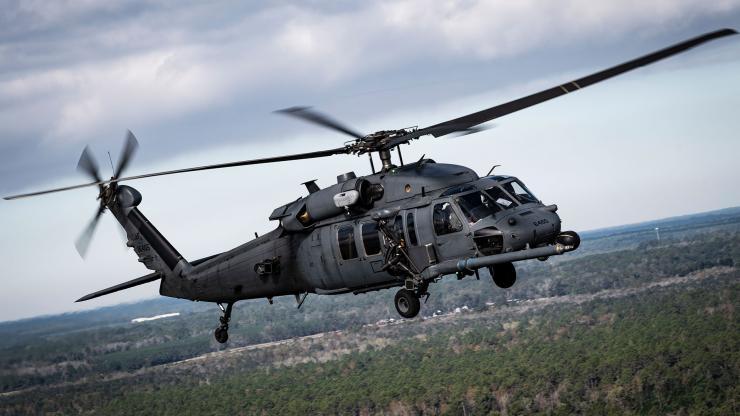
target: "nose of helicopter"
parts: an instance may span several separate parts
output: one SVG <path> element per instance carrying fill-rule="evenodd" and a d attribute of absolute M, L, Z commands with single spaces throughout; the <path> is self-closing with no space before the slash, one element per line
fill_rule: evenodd
<path fill-rule="evenodd" d="M 558 235 L 561 231 L 561 220 L 556 212 L 557 208 L 554 204 L 550 206 L 541 206 L 532 210 L 533 213 L 522 217 L 523 213 L 519 214 L 524 222 L 529 222 L 532 227 L 532 240 L 529 245 L 532 247 L 554 243 Z"/>
<path fill-rule="evenodd" d="M 539 205 L 511 212 L 501 212 L 496 215 L 484 219 L 478 222 L 472 231 L 478 247 L 486 255 L 495 246 L 495 251 L 505 252 L 523 249 L 528 246 L 531 248 L 554 243 L 561 230 L 561 219 L 556 213 L 557 207 L 553 205 L 549 206 Z M 494 240 L 498 240 L 497 244 L 493 244 Z M 483 247 L 488 248 L 483 251 Z"/>

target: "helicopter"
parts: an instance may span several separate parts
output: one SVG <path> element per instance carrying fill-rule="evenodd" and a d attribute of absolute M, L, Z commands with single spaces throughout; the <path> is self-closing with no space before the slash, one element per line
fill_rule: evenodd
<path fill-rule="evenodd" d="M 704 43 L 738 33 L 732 29 L 722 28 L 578 79 L 480 111 L 423 128 L 411 127 L 363 134 L 309 107 L 294 107 L 276 111 L 350 136 L 351 140 L 338 148 L 129 176 L 123 175 L 138 147 L 138 141 L 129 130 L 123 150 L 110 180 L 101 178 L 97 163 L 86 146 L 78 162 L 78 170 L 92 179 L 89 183 L 5 197 L 10 200 L 87 187 L 98 187 L 98 210 L 74 245 L 84 258 L 99 219 L 108 210 L 125 230 L 127 243 L 150 274 L 83 296 L 77 303 L 159 280 L 161 296 L 216 303 L 222 312 L 214 336 L 218 343 L 227 343 L 229 324 L 234 304 L 241 300 L 294 296 L 299 309 L 309 294 L 327 295 L 356 294 L 399 287 L 394 299 L 395 308 L 402 318 L 414 318 L 420 311 L 422 298 L 429 298 L 428 286 L 446 276 L 479 276 L 479 269 L 487 268 L 496 287 L 509 288 L 516 282 L 515 262 L 531 259 L 545 260 L 578 249 L 581 237 L 574 231 L 562 231 L 557 204 L 544 205 L 518 177 L 493 174 L 493 168 L 483 177 L 466 166 L 438 163 L 427 157 L 404 165 L 400 146 L 427 136 L 437 137 L 477 133 L 485 123 L 677 54 Z M 307 194 L 274 209 L 268 219 L 279 223 L 272 231 L 228 251 L 191 261 L 184 258 L 139 209 L 143 195 L 123 181 L 198 171 L 344 155 L 368 155 L 372 174 L 358 177 L 353 171 L 337 175 L 337 183 L 321 189 L 314 179 L 303 183 Z M 381 161 L 376 171 L 373 154 Z M 398 165 L 392 160 L 396 150 Z"/>

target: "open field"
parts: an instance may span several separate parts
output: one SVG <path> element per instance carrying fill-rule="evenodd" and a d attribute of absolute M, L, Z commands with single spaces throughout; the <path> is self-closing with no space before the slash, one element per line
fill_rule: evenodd
<path fill-rule="evenodd" d="M 391 290 L 357 296 L 311 297 L 298 312 L 292 299 L 279 300 L 271 306 L 260 300 L 237 305 L 229 347 L 220 347 L 210 338 L 217 311 L 211 306 L 163 299 L 90 312 L 0 324 L 0 414 L 131 414 L 146 413 L 169 414 L 335 414 L 433 414 L 610 413 L 737 414 L 740 410 L 740 326 L 737 316 L 740 269 L 740 210 L 662 221 L 660 242 L 654 241 L 651 223 L 585 233 L 582 253 L 553 262 L 530 262 L 522 266 L 518 283 L 509 290 L 495 289 L 488 278 L 449 279 L 433 287 L 432 296 L 422 310 L 423 319 L 398 320 L 393 310 Z M 131 319 L 176 312 L 180 315 L 134 324 Z"/>

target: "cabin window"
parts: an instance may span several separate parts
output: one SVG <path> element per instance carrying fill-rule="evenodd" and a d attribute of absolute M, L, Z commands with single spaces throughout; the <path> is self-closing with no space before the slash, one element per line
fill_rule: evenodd
<path fill-rule="evenodd" d="M 418 240 L 415 228 L 414 215 L 413 213 L 408 213 L 406 217 L 406 227 L 410 245 L 414 246 L 418 245 Z"/>
<path fill-rule="evenodd" d="M 361 227 L 362 238 L 365 251 L 366 255 L 375 255 L 380 253 L 381 249 L 381 242 L 380 237 L 376 223 L 363 223 Z"/>
<path fill-rule="evenodd" d="M 338 230 L 338 241 L 341 257 L 345 260 L 352 259 L 358 257 L 358 254 L 354 236 L 354 227 L 351 225 L 342 225 Z"/>
<path fill-rule="evenodd" d="M 443 235 L 456 232 L 461 231 L 463 227 L 462 223 L 458 216 L 449 202 L 442 203 L 439 203 L 434 206 L 433 213 L 433 222 L 435 233 L 438 235 Z"/>
<path fill-rule="evenodd" d="M 401 215 L 397 215 L 392 225 L 391 229 L 393 236 L 399 243 L 404 240 L 403 223 L 403 218 Z"/>

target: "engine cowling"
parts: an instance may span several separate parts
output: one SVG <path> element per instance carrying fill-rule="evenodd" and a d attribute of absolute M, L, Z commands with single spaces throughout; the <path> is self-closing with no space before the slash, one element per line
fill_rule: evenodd
<path fill-rule="evenodd" d="M 331 218 L 346 212 L 355 212 L 370 209 L 376 201 L 383 197 L 383 187 L 379 184 L 373 184 L 365 178 L 352 179 L 315 192 L 289 205 L 281 215 L 272 214 L 271 219 L 280 218 L 285 229 L 291 231 L 299 231 L 311 226 L 316 222 Z"/>

